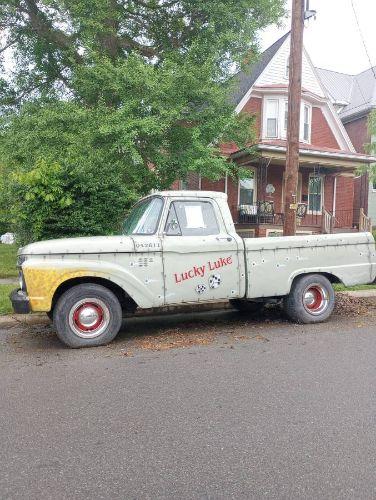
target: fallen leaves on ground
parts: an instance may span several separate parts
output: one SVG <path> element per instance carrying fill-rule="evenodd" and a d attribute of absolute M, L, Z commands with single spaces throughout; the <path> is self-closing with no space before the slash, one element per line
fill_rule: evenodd
<path fill-rule="evenodd" d="M 335 313 L 342 316 L 367 315 L 370 313 L 370 309 L 374 309 L 376 307 L 376 303 L 370 299 L 354 297 L 346 294 L 340 293 L 336 293 L 336 300 Z"/>
<path fill-rule="evenodd" d="M 135 338 L 132 341 L 132 348 L 159 351 L 177 348 L 186 348 L 195 345 L 207 345 L 213 342 L 215 337 L 215 329 L 202 331 L 201 329 L 196 331 L 187 331 L 184 329 L 178 329 L 168 330 L 162 333 Z"/>

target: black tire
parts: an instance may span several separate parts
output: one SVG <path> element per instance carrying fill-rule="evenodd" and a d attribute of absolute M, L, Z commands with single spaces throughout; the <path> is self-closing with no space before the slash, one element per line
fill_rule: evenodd
<path fill-rule="evenodd" d="M 264 302 L 260 302 L 252 301 L 244 299 L 230 299 L 230 304 L 236 309 L 241 312 L 248 313 L 257 313 L 262 311 L 265 305 Z"/>
<path fill-rule="evenodd" d="M 296 278 L 291 288 L 290 294 L 284 298 L 283 303 L 284 310 L 287 315 L 293 322 L 306 324 L 322 322 L 327 320 L 332 313 L 335 305 L 335 294 L 331 283 L 325 276 L 318 274 L 311 274 Z"/>
<path fill-rule="evenodd" d="M 108 344 L 113 340 L 119 331 L 122 323 L 122 309 L 119 301 L 112 291 L 101 285 L 88 283 L 74 286 L 65 292 L 58 300 L 53 311 L 53 319 L 55 328 L 58 336 L 61 341 L 68 346 L 73 348 L 90 347 Z"/>
<path fill-rule="evenodd" d="M 53 321 L 53 310 L 50 311 L 46 313 L 46 314 L 52 323 Z"/>

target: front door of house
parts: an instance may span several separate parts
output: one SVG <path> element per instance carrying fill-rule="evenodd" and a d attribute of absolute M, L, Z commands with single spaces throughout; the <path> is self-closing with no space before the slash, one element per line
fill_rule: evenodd
<path fill-rule="evenodd" d="M 243 251 L 240 247 L 238 238 L 228 233 L 225 227 L 215 200 L 202 198 L 189 200 L 172 200 L 168 208 L 162 239 L 162 247 L 165 282 L 165 305 L 172 304 L 213 301 L 238 297 L 241 289 L 239 263 L 239 258 L 243 258 Z"/>

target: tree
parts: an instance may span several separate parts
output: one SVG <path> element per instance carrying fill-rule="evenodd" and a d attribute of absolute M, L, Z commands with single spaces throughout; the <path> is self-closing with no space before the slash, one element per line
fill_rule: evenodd
<path fill-rule="evenodd" d="M 252 119 L 235 115 L 229 97 L 234 67 L 257 52 L 257 31 L 282 16 L 282 0 L 3 0 L 0 7 L 0 27 L 4 29 L 2 55 L 11 54 L 15 63 L 12 71 L 0 80 L 0 101 L 3 116 L 0 122 L 0 155 L 9 172 L 19 172 L 21 177 L 9 175 L 7 191 L 17 193 L 12 199 L 25 200 L 14 209 L 16 221 L 27 205 L 26 192 L 33 177 L 21 175 L 54 165 L 52 170 L 73 202 L 53 209 L 71 220 L 97 211 L 100 196 L 107 199 L 112 211 L 108 215 L 102 206 L 105 222 L 92 226 L 94 220 L 85 216 L 82 222 L 89 225 L 89 232 L 113 231 L 131 200 L 153 188 L 167 188 L 176 178 L 184 178 L 190 170 L 209 177 L 219 177 L 234 167 L 219 154 L 219 142 L 234 140 L 241 148 L 252 140 Z M 37 237 L 47 237 L 59 234 L 58 226 L 46 216 Z M 81 202 L 84 193 L 91 193 L 84 208 Z M 97 189 L 101 181 L 104 185 L 101 194 Z M 79 235 L 84 232 L 84 227 L 77 227 Z"/>

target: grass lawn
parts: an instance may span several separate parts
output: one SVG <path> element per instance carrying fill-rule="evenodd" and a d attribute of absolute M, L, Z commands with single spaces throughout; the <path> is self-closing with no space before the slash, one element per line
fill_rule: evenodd
<path fill-rule="evenodd" d="M 0 244 L 0 278 L 10 278 L 18 276 L 18 272 L 16 268 L 16 256 L 18 248 L 17 245 L 12 245 Z"/>
<path fill-rule="evenodd" d="M 12 309 L 10 300 L 9 299 L 9 295 L 11 291 L 15 288 L 15 285 L 0 285 L 0 315 L 4 315 L 12 313 Z"/>
<path fill-rule="evenodd" d="M 363 290 L 376 289 L 376 284 L 364 285 L 357 285 L 350 287 L 346 287 L 342 284 L 334 284 L 334 287 L 335 291 L 350 291 Z"/>

